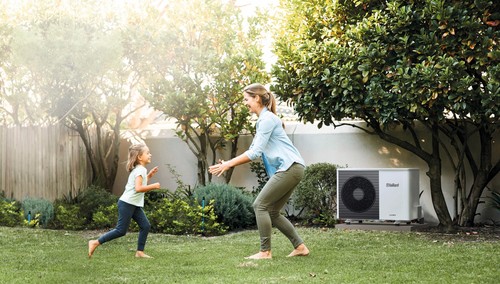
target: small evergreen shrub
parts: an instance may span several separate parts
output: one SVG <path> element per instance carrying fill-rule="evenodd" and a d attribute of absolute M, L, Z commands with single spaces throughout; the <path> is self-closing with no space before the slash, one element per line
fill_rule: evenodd
<path fill-rule="evenodd" d="M 254 211 L 253 210 L 252 205 L 254 198 L 248 194 L 246 194 L 241 190 L 230 185 L 226 184 L 208 184 L 208 185 L 201 187 L 195 189 L 194 196 L 200 205 L 204 197 L 207 204 L 212 200 L 214 200 L 214 210 L 218 217 L 220 222 L 228 226 L 230 230 L 248 228 L 256 224 Z"/>
<path fill-rule="evenodd" d="M 13 227 L 17 226 L 23 223 L 23 216 L 21 208 L 19 202 L 14 201 L 10 201 L 0 197 L 0 226 L 4 226 Z"/>
<path fill-rule="evenodd" d="M 32 220 L 38 220 L 40 225 L 42 225 L 42 227 L 46 227 L 52 221 L 54 217 L 54 208 L 52 202 L 44 199 L 38 198 L 33 198 L 29 197 L 24 199 L 22 203 L 22 208 L 24 213 L 24 217 L 27 221 L 28 217 L 28 214 L 30 214 Z"/>
<path fill-rule="evenodd" d="M 174 198 L 174 194 L 165 189 L 162 189 L 158 190 L 154 190 L 146 193 L 144 197 L 144 208 L 149 208 L 154 207 L 165 198 L 172 199 Z"/>
<path fill-rule="evenodd" d="M 118 207 L 116 203 L 113 204 L 108 206 L 103 206 L 101 205 L 98 209 L 93 215 L 91 225 L 91 227 L 96 229 L 109 228 L 115 227 L 117 223 L 118 217 Z"/>
<path fill-rule="evenodd" d="M 80 208 L 80 216 L 85 218 L 87 224 L 91 225 L 92 221 L 93 215 L 98 211 L 100 207 L 107 207 L 117 203 L 118 197 L 112 194 L 106 190 L 98 186 L 92 185 L 84 190 L 79 198 L 77 205 L 78 204 Z"/>
<path fill-rule="evenodd" d="M 72 230 L 80 230 L 84 229 L 86 224 L 87 220 L 80 215 L 80 207 L 75 204 L 70 204 L 64 203 L 59 201 L 55 203 L 55 213 L 54 224 L 55 228 L 61 229 Z"/>
<path fill-rule="evenodd" d="M 335 216 L 337 207 L 336 200 L 336 176 L 337 166 L 327 163 L 316 163 L 306 167 L 303 179 L 298 185 L 292 196 L 293 202 L 295 206 L 302 208 L 302 212 L 307 222 L 317 225 L 323 225 L 330 226 L 334 225 L 336 221 Z"/>
<path fill-rule="evenodd" d="M 78 230 L 85 229 L 93 229 L 108 228 L 114 226 L 118 218 L 117 205 L 118 197 L 104 189 L 94 185 L 92 185 L 74 195 L 70 194 L 54 201 L 55 215 L 53 226 L 58 229 Z"/>
<path fill-rule="evenodd" d="M 23 225 L 27 227 L 36 228 L 38 228 L 40 224 L 40 214 L 37 214 L 33 217 L 29 217 L 31 218 L 25 219 L 23 221 Z"/>
<path fill-rule="evenodd" d="M 185 199 L 178 198 L 174 199 L 164 198 L 156 203 L 155 207 L 146 212 L 152 227 L 152 231 L 162 233 L 178 235 L 189 234 L 200 234 L 212 236 L 224 234 L 227 230 L 226 226 L 217 222 L 217 217 L 214 212 L 212 203 L 204 207 L 197 205 L 192 205 Z"/>

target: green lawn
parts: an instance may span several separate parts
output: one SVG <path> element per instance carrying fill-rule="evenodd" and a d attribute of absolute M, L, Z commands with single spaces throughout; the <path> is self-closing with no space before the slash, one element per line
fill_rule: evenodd
<path fill-rule="evenodd" d="M 150 234 L 146 251 L 154 259 L 135 259 L 134 254 L 137 238 L 136 232 L 98 247 L 92 260 L 87 258 L 87 241 L 103 232 L 58 231 L 37 229 L 0 227 L 0 246 L 2 250 L 0 270 L 0 283 L 217 283 L 455 283 L 497 283 L 500 279 L 500 247 L 498 242 L 451 241 L 429 235 L 413 233 L 336 230 L 326 230 L 303 228 L 298 229 L 312 253 L 307 257 L 285 258 L 292 248 L 283 235 L 276 231 L 273 237 L 273 260 L 246 261 L 244 257 L 258 251 L 258 231 L 245 231 L 218 237 L 204 238 L 192 236 L 179 236 Z"/>

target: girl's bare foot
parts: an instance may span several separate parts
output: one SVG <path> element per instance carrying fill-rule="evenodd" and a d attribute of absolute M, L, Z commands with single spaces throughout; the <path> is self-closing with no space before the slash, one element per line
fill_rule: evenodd
<path fill-rule="evenodd" d="M 152 258 L 152 257 L 146 254 L 142 251 L 137 251 L 135 255 L 135 257 L 140 258 Z"/>
<path fill-rule="evenodd" d="M 250 256 L 244 258 L 247 259 L 271 259 L 272 257 L 271 251 L 270 250 L 268 251 L 260 251 L 260 252 Z"/>
<path fill-rule="evenodd" d="M 303 256 L 307 256 L 309 255 L 309 251 L 307 247 L 303 244 L 301 244 L 295 248 L 288 256 L 288 257 Z"/>
<path fill-rule="evenodd" d="M 91 258 L 95 250 L 100 244 L 98 240 L 90 240 L 88 243 L 88 257 Z"/>

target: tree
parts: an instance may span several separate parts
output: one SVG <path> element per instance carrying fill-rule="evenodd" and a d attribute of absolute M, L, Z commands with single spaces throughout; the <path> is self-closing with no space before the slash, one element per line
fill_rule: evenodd
<path fill-rule="evenodd" d="M 0 114 L 1 123 L 5 125 L 19 125 L 32 124 L 41 121 L 42 119 L 36 110 L 37 97 L 32 94 L 29 82 L 29 76 L 25 76 L 28 70 L 18 66 L 13 61 L 13 54 L 15 50 L 12 45 L 14 34 L 14 26 L 15 18 L 6 12 L 8 7 L 7 3 L 1 2 L 0 5 L 0 80 Z"/>
<path fill-rule="evenodd" d="M 241 103 L 243 98 L 241 92 L 244 86 L 255 81 L 267 83 L 269 79 L 264 69 L 265 65 L 262 59 L 262 51 L 259 44 L 260 31 L 263 27 L 257 18 L 246 22 L 233 2 L 193 0 L 169 2 L 167 6 L 156 14 L 147 14 L 152 20 L 149 24 L 162 27 L 151 36 L 148 32 L 138 33 L 137 38 L 141 38 L 141 43 L 149 47 L 136 58 L 144 58 L 151 63 L 151 76 L 145 87 L 149 93 L 148 98 L 154 107 L 177 121 L 177 134 L 189 147 L 198 160 L 198 184 L 203 185 L 212 179 L 207 170 L 209 165 L 216 163 L 216 150 L 225 147 L 229 141 L 231 158 L 236 155 L 239 134 L 250 127 L 248 111 Z M 232 170 L 226 176 L 226 181 L 230 180 Z"/>
<path fill-rule="evenodd" d="M 17 19 L 13 26 L 11 49 L 12 53 L 9 63 L 3 70 L 9 78 L 9 90 L 15 90 L 2 94 L 12 109 L 10 120 L 19 125 L 63 123 L 77 132 L 84 143 L 93 173 L 93 183 L 111 190 L 117 172 L 121 125 L 131 112 L 124 111 L 134 93 L 140 77 L 130 67 L 123 52 L 121 28 L 123 24 L 121 16 L 114 9 L 113 2 L 105 1 L 88 1 L 83 3 L 79 1 L 35 1 L 26 3 L 19 11 Z M 94 8 L 99 5 L 99 12 Z"/>
<path fill-rule="evenodd" d="M 292 101 L 301 119 L 312 122 L 319 119 L 318 127 L 325 125 L 353 125 L 340 120 L 344 118 L 357 118 L 366 122 L 366 127 L 355 126 L 413 153 L 427 163 L 433 205 L 441 225 L 449 229 L 455 224 L 472 225 L 480 197 L 486 186 L 500 170 L 500 159 L 493 157 L 491 136 L 498 128 L 500 92 L 499 79 L 499 42 L 498 15 L 499 5 L 486 1 L 377 1 L 373 0 L 335 1 L 328 4 L 315 0 L 306 2 L 291 0 L 281 2 L 286 20 L 277 34 L 276 47 L 278 61 L 273 70 L 276 80 L 273 90 L 283 99 Z M 451 159 L 455 166 L 460 198 L 459 216 L 454 220 L 448 210 L 441 185 L 442 157 Z M 430 146 L 424 145 L 415 129 L 417 123 L 423 124 L 431 135 Z M 409 135 L 404 138 L 395 136 L 390 130 L 393 126 L 402 127 Z M 466 167 L 472 171 L 474 180 L 467 190 L 465 179 Z M 469 146 L 473 139 L 479 139 L 480 150 L 476 154 Z"/>

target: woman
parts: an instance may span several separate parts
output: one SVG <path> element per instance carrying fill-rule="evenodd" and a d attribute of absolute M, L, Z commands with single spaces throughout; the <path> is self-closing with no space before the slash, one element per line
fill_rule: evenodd
<path fill-rule="evenodd" d="M 303 159 L 286 134 L 281 120 L 276 114 L 276 104 L 274 96 L 263 85 L 256 83 L 243 88 L 244 101 L 251 113 L 255 113 L 258 117 L 256 125 L 256 134 L 250 147 L 246 152 L 228 161 L 221 161 L 209 168 L 210 173 L 219 176 L 232 167 L 247 163 L 261 157 L 270 178 L 257 197 L 253 205 L 255 212 L 260 238 L 260 251 L 246 259 L 272 259 L 271 246 L 272 225 L 276 226 L 291 242 L 295 249 L 287 256 L 307 256 L 310 252 L 289 220 L 279 213 L 287 202 L 296 186 L 303 177 L 305 164 Z"/>

